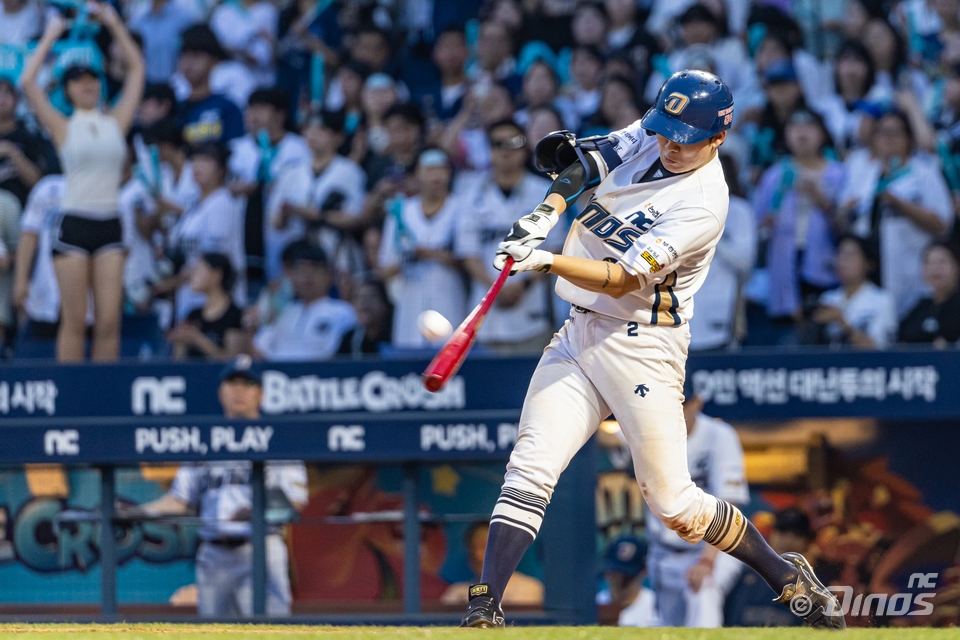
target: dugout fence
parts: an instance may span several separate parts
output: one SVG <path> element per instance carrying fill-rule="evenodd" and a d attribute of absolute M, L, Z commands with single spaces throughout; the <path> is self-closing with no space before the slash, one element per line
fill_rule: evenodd
<path fill-rule="evenodd" d="M 503 464 L 515 440 L 524 387 L 537 360 L 473 357 L 440 394 L 428 394 L 419 383 L 425 359 L 270 365 L 265 366 L 263 416 L 257 421 L 224 421 L 216 397 L 220 365 L 130 362 L 113 365 L 55 366 L 47 362 L 0 366 L 0 464 L 8 469 L 51 464 L 98 469 L 97 503 L 84 511 L 66 508 L 51 518 L 51 527 L 87 521 L 97 528 L 96 564 L 100 570 L 99 620 L 118 619 L 118 542 L 113 525 L 130 521 L 114 512 L 117 469 L 149 463 L 244 459 L 253 462 L 254 609 L 258 617 L 264 617 L 266 504 L 263 467 L 266 460 L 303 460 L 318 465 L 370 464 L 395 466 L 401 506 L 394 509 L 344 514 L 342 522 L 349 524 L 364 518 L 394 523 L 402 532 L 403 564 L 401 586 L 402 612 L 295 617 L 290 620 L 339 623 L 453 622 L 456 614 L 422 613 L 421 527 L 435 523 L 461 523 L 486 517 L 493 499 L 436 515 L 421 511 L 425 473 L 443 464 Z M 710 415 L 734 421 L 865 416 L 894 420 L 954 420 L 960 417 L 960 363 L 956 351 L 908 350 L 883 352 L 812 351 L 691 356 L 688 371 Z M 593 517 L 595 466 L 590 446 L 575 459 L 558 486 L 542 531 L 542 578 L 546 586 L 544 611 L 520 616 L 527 623 L 584 623 L 595 622 L 596 522 Z M 9 534 L 10 550 L 0 570 L 12 576 L 42 575 L 26 565 L 24 542 Z M 10 521 L 20 507 L 7 491 L 7 516 Z M 6 618 L 39 619 L 37 615 L 19 614 L 9 604 Z M 92 619 L 74 614 L 57 618 Z"/>

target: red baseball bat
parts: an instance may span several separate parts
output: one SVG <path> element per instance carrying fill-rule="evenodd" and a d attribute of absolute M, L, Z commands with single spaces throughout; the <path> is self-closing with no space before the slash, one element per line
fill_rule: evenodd
<path fill-rule="evenodd" d="M 431 392 L 436 392 L 443 388 L 447 381 L 455 375 L 475 341 L 477 333 L 490 308 L 503 286 L 514 263 L 513 258 L 508 256 L 499 276 L 476 307 L 453 333 L 436 355 L 422 374 L 423 384 Z"/>

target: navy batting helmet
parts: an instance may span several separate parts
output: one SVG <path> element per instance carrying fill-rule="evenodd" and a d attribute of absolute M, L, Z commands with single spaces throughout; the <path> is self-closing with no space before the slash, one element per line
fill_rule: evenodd
<path fill-rule="evenodd" d="M 695 144 L 731 128 L 734 102 L 730 89 L 716 76 L 708 72 L 688 69 L 673 74 L 660 88 L 655 105 L 642 117 L 641 124 L 645 129 L 659 134 L 679 144 Z"/>

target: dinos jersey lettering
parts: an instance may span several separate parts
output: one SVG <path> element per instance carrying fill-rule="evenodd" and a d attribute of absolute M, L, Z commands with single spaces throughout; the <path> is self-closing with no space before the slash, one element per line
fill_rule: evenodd
<path fill-rule="evenodd" d="M 718 156 L 696 171 L 639 182 L 659 158 L 657 138 L 643 131 L 638 121 L 629 127 L 614 133 L 615 148 L 624 162 L 605 177 L 572 225 L 563 250 L 564 255 L 618 263 L 631 273 L 642 277 L 643 287 L 618 299 L 578 287 L 561 278 L 556 287 L 557 294 L 572 304 L 623 320 L 656 325 L 678 325 L 686 323 L 693 314 L 693 297 L 703 283 L 724 225 L 729 201 L 728 190 Z"/>

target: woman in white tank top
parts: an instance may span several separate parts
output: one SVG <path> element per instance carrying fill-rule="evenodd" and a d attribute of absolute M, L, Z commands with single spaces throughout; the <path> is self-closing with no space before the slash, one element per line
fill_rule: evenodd
<path fill-rule="evenodd" d="M 118 196 L 127 148 L 125 139 L 140 103 L 144 85 L 144 65 L 140 52 L 116 11 L 109 4 L 95 4 L 91 14 L 121 46 L 128 70 L 119 100 L 111 110 L 101 109 L 102 85 L 98 74 L 89 66 L 75 65 L 65 71 L 62 78 L 64 95 L 75 111 L 68 118 L 52 105 L 45 90 L 37 84 L 38 71 L 55 43 L 64 31 L 64 21 L 58 16 L 52 17 L 21 77 L 24 91 L 39 121 L 48 132 L 58 150 L 66 180 L 66 189 L 62 204 L 63 215 L 54 245 L 54 263 L 61 296 L 60 323 L 57 340 L 57 358 L 61 361 L 82 361 L 84 354 L 87 308 L 90 291 L 94 306 L 94 327 L 91 353 L 94 360 L 110 361 L 118 358 L 123 294 L 123 270 L 126 255 L 118 209 Z"/>

